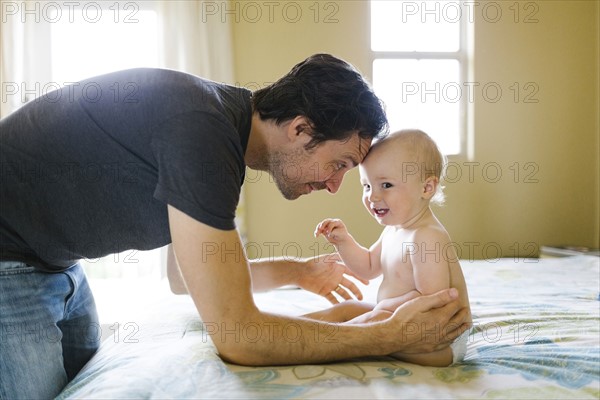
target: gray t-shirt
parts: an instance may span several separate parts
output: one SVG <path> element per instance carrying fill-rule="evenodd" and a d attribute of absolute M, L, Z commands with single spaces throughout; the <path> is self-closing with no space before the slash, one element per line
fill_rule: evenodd
<path fill-rule="evenodd" d="M 235 229 L 234 219 L 245 171 L 244 157 L 251 125 L 251 92 L 245 89 L 217 83 L 176 71 L 155 69 L 132 69 L 92 78 L 47 94 L 30 102 L 0 122 L 0 260 L 24 261 L 46 271 L 58 271 L 66 268 L 83 258 L 94 258 L 131 249 L 148 250 L 171 243 L 167 212 L 168 203 L 199 221 L 222 230 Z"/>

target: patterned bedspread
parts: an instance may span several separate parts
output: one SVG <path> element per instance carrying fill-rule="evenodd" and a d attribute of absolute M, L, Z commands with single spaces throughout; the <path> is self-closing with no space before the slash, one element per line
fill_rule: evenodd
<path fill-rule="evenodd" d="M 422 367 L 389 359 L 363 359 L 329 364 L 271 367 L 244 367 L 225 363 L 220 360 L 189 298 L 175 295 L 153 307 L 150 318 L 122 328 L 118 336 L 107 338 L 96 355 L 58 398 L 74 398 L 342 398 L 346 399 L 387 398 L 446 398 L 555 399 L 559 398 L 600 399 L 600 257 L 574 257 L 569 258 L 462 262 L 469 289 L 474 321 L 466 358 L 461 364 L 445 368 Z M 278 290 L 255 296 L 259 307 L 270 311 L 297 315 L 329 306 L 325 300 L 300 290 Z M 373 282 L 364 291 L 372 298 L 377 284 Z"/>

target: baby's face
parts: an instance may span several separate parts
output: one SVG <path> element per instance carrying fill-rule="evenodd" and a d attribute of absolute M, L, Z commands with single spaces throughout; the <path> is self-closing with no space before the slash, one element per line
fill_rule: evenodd
<path fill-rule="evenodd" d="M 363 189 L 363 203 L 371 215 L 382 225 L 402 226 L 410 223 L 412 219 L 422 211 L 424 206 L 423 193 L 423 184 L 420 178 L 418 165 L 411 160 L 410 153 L 405 150 L 402 145 L 398 145 L 394 143 L 381 143 L 383 145 L 372 149 L 363 162 L 359 165 L 360 179 Z"/>

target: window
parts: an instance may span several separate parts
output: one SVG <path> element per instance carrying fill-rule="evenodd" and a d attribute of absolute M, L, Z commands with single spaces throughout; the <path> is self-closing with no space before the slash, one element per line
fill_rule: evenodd
<path fill-rule="evenodd" d="M 145 10 L 133 9 L 134 13 L 126 17 L 120 16 L 114 9 L 94 9 L 94 19 L 89 10 L 81 13 L 82 18 L 77 18 L 80 14 L 75 12 L 72 22 L 63 16 L 50 25 L 51 44 L 51 61 L 52 79 L 58 84 L 77 81 L 98 75 L 123 69 L 139 67 L 158 67 L 159 39 L 159 31 L 157 13 L 152 10 Z"/>
<path fill-rule="evenodd" d="M 465 150 L 466 134 L 466 118 L 467 106 L 465 92 L 469 89 L 466 85 L 468 65 L 466 35 L 466 17 L 460 1 L 403 1 L 371 0 L 371 49 L 373 53 L 373 89 L 385 103 L 391 130 L 418 128 L 428 133 L 438 144 L 443 154 L 458 154 Z"/>

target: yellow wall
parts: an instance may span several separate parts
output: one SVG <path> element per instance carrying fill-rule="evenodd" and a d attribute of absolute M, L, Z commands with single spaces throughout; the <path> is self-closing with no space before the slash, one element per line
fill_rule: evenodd
<path fill-rule="evenodd" d="M 436 212 L 463 251 L 462 258 L 496 257 L 498 247 L 504 256 L 536 254 L 538 245 L 574 244 L 599 247 L 599 99 L 598 86 L 599 10 L 598 1 L 537 1 L 538 10 L 524 7 L 534 2 L 522 2 L 517 23 L 510 2 L 502 2 L 502 18 L 494 24 L 492 9 L 483 17 L 482 9 L 475 9 L 474 81 L 480 85 L 475 88 L 471 157 L 452 157 L 454 180 L 446 184 L 447 204 Z M 284 10 L 285 2 L 270 10 L 261 1 L 263 15 L 259 18 L 253 9 L 240 10 L 240 18 L 233 28 L 236 81 L 240 84 L 252 88 L 264 86 L 288 71 L 296 63 L 315 52 L 328 52 L 350 61 L 370 79 L 371 57 L 369 50 L 369 9 L 367 1 L 318 2 L 318 16 L 313 1 L 301 2 Z M 266 174 L 250 173 L 245 187 L 248 240 L 261 246 L 260 255 L 280 254 L 308 256 L 327 250 L 324 241 L 311 238 L 315 225 L 325 217 L 342 217 L 359 242 L 369 246 L 378 236 L 382 228 L 368 216 L 360 201 L 361 190 L 356 169 L 348 174 L 338 195 L 319 193 L 290 202 L 283 199 Z M 492 86 L 502 88 L 502 95 L 497 102 L 492 102 Z M 528 15 L 538 22 L 523 23 Z M 481 89 L 487 84 L 490 91 L 484 96 Z M 260 254 L 253 245 L 249 256 Z M 515 100 L 516 82 L 519 88 L 519 97 Z M 498 170 L 503 174 L 496 183 Z"/>

